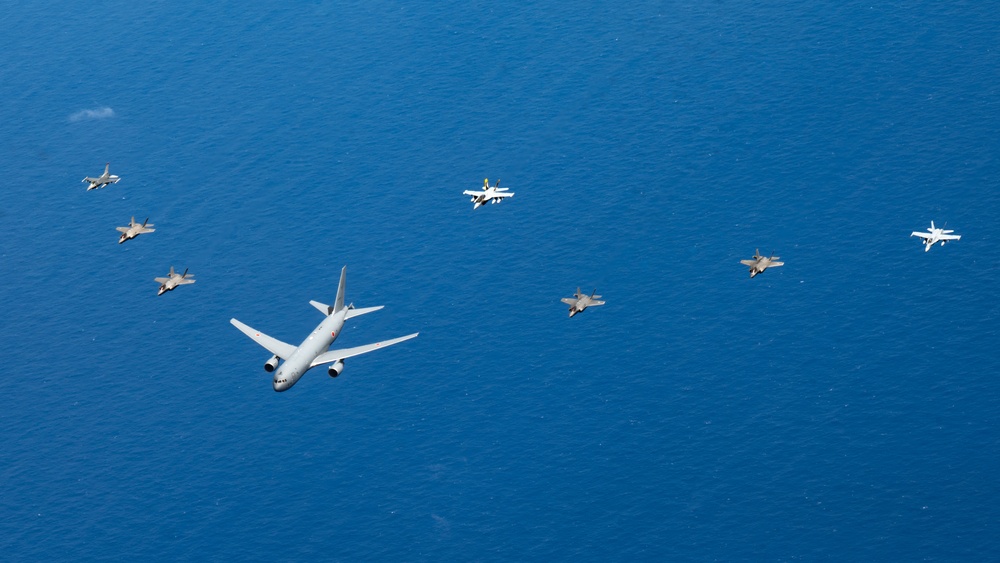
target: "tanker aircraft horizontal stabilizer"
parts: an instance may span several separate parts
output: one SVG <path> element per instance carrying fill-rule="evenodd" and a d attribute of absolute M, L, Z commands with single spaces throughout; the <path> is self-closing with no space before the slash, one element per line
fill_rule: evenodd
<path fill-rule="evenodd" d="M 498 179 L 495 185 L 491 187 L 488 183 L 488 179 L 484 179 L 483 191 L 467 190 L 462 194 L 472 196 L 471 200 L 474 204 L 474 209 L 491 202 L 495 204 L 500 202 L 505 198 L 511 197 L 515 194 L 512 192 L 508 192 L 509 188 L 499 188 L 500 179 Z"/>
<path fill-rule="evenodd" d="M 347 319 L 379 310 L 382 306 L 355 309 L 352 304 L 345 306 L 344 299 L 346 280 L 346 265 L 342 270 L 337 294 L 334 305 L 330 306 L 314 301 L 309 302 L 327 316 L 298 347 L 283 342 L 258 331 L 234 318 L 229 322 L 273 355 L 264 365 L 265 372 L 274 372 L 273 381 L 274 390 L 280 392 L 288 390 L 312 367 L 329 364 L 328 373 L 331 377 L 337 377 L 343 371 L 345 359 L 378 350 L 416 337 L 417 333 L 366 345 L 330 351 L 329 347 L 340 334 Z"/>
<path fill-rule="evenodd" d="M 925 245 L 925 252 L 929 251 L 935 243 L 940 242 L 942 246 L 949 240 L 958 240 L 962 237 L 959 235 L 953 235 L 954 230 L 946 230 L 943 228 L 936 228 L 931 220 L 931 226 L 926 230 L 929 232 L 920 232 L 916 231 L 911 233 L 911 236 L 916 236 L 922 238 Z"/>

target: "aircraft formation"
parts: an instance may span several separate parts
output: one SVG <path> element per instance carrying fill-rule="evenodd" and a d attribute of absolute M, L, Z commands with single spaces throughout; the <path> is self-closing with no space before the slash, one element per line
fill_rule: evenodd
<path fill-rule="evenodd" d="M 181 285 L 195 284 L 194 276 L 190 276 L 187 269 L 181 274 L 176 274 L 172 265 L 167 276 L 153 278 L 160 285 L 157 295 L 161 295 L 172 290 Z M 154 226 L 147 217 L 141 224 L 136 222 L 134 215 L 127 226 L 116 227 L 117 231 L 121 233 L 118 243 L 122 244 L 143 234 L 155 232 Z M 99 189 L 111 184 L 115 184 L 120 181 L 120 177 L 109 173 L 110 163 L 107 163 L 103 174 L 97 177 L 84 177 L 83 182 L 88 183 L 87 191 Z"/>
<path fill-rule="evenodd" d="M 235 318 L 230 319 L 231 324 L 273 355 L 264 363 L 264 371 L 273 373 L 272 388 L 278 392 L 287 391 L 312 368 L 326 364 L 329 377 L 336 378 L 342 373 L 346 359 L 382 349 L 417 337 L 419 332 L 370 344 L 330 351 L 329 348 L 340 334 L 347 320 L 382 309 L 382 306 L 355 308 L 353 303 L 345 305 L 346 280 L 346 265 L 342 269 L 334 305 L 328 305 L 315 301 L 309 302 L 324 315 L 323 319 L 298 347 L 281 341 L 248 326 Z M 496 204 L 515 195 L 506 188 L 500 188 L 500 179 L 492 187 L 485 178 L 481 190 L 464 190 L 463 195 L 471 196 L 474 210 L 488 203 Z M 561 298 L 562 303 L 569 305 L 568 315 L 570 319 L 590 307 L 605 305 L 595 290 L 588 296 L 578 286 L 573 297 Z M 927 253 L 934 244 L 960 239 L 961 235 L 953 235 L 954 231 L 936 227 L 932 220 L 927 232 L 915 231 L 910 235 L 920 237 Z M 742 265 L 749 267 L 749 277 L 753 278 L 768 269 L 785 265 L 773 252 L 768 256 L 761 255 L 758 248 L 752 258 L 740 261 Z M 167 276 L 153 278 L 160 284 L 157 295 L 162 295 L 180 286 L 196 283 L 187 268 L 179 275 L 171 265 Z M 142 234 L 156 232 L 148 217 L 140 225 L 132 216 L 128 226 L 116 227 L 120 234 L 119 245 Z M 87 191 L 98 189 L 120 181 L 120 177 L 109 173 L 109 162 L 101 176 L 84 178 L 83 182 L 88 183 Z"/>

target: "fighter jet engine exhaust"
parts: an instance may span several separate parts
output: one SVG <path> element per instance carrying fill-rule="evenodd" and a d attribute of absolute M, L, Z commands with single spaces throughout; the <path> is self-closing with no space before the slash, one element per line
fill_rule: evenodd
<path fill-rule="evenodd" d="M 339 376 L 342 372 L 344 368 L 344 364 L 343 360 L 339 360 L 328 367 L 328 373 L 331 377 L 335 378 Z"/>
<path fill-rule="evenodd" d="M 279 358 L 275 355 L 264 364 L 264 370 L 269 373 L 274 372 L 278 365 Z"/>

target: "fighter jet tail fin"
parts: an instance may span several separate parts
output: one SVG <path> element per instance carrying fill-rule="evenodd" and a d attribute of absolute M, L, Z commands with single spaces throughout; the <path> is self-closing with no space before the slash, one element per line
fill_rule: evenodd
<path fill-rule="evenodd" d="M 330 314 L 335 313 L 343 309 L 344 309 L 344 304 L 346 285 L 346 264 L 342 269 L 336 299 L 333 308 L 330 312 Z"/>

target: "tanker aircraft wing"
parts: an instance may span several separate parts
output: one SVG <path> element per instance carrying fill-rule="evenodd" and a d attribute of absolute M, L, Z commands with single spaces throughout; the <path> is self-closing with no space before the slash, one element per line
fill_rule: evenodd
<path fill-rule="evenodd" d="M 316 357 L 312 362 L 310 367 L 331 363 L 367 353 L 383 348 L 417 337 L 419 333 L 415 333 L 405 336 L 370 344 L 349 348 L 325 352 Z"/>
<path fill-rule="evenodd" d="M 261 346 L 282 360 L 288 359 L 295 352 L 296 347 L 265 334 L 233 318 L 230 322 L 238 329 Z"/>

